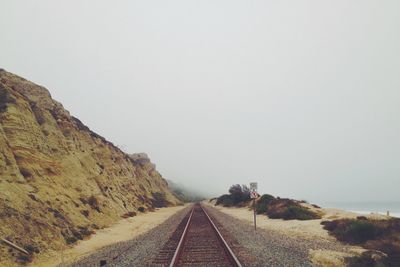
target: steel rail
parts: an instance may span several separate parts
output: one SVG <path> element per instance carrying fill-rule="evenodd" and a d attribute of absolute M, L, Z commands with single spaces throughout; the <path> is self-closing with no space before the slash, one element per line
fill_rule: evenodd
<path fill-rule="evenodd" d="M 239 261 L 232 250 L 227 243 L 218 229 L 203 207 L 200 205 L 201 208 L 207 217 L 209 221 L 213 227 L 213 229 L 217 234 L 220 240 L 223 244 L 223 246 L 229 256 L 236 267 L 242 267 L 241 263 Z"/>
<path fill-rule="evenodd" d="M 172 267 L 176 266 L 179 257 L 178 257 L 182 249 L 184 240 L 186 236 L 187 230 L 191 222 L 192 217 L 195 207 L 193 206 L 191 213 L 189 217 L 183 233 L 179 242 L 176 250 L 169 266 Z"/>
<path fill-rule="evenodd" d="M 229 246 L 216 226 L 210 217 L 205 210 L 201 205 L 199 205 L 201 209 L 204 213 L 209 222 L 212 227 L 212 228 L 217 235 L 218 239 L 221 241 L 221 245 L 225 251 L 230 261 L 233 265 L 232 266 L 238 267 L 242 267 L 242 265 L 234 254 L 232 250 Z M 195 207 L 195 205 L 192 209 L 191 213 L 183 233 L 181 237 L 169 267 L 176 267 L 178 263 L 179 259 L 187 233 L 187 231 L 191 223 L 192 217 Z"/>

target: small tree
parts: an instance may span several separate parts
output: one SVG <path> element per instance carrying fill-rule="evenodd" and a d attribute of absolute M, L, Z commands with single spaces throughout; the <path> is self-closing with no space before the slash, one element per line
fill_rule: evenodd
<path fill-rule="evenodd" d="M 251 199 L 250 194 L 250 190 L 248 186 L 246 185 L 242 185 L 242 191 L 243 193 L 242 198 L 242 202 L 245 202 L 250 200 Z"/>
<path fill-rule="evenodd" d="M 250 200 L 250 192 L 249 188 L 245 185 L 242 186 L 238 184 L 237 184 L 230 186 L 229 192 L 232 198 L 233 204 L 236 205 L 241 202 L 244 202 Z"/>

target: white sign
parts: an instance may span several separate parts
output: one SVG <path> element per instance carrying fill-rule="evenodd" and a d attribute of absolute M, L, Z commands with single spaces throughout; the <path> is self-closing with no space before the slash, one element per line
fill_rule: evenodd
<path fill-rule="evenodd" d="M 250 190 L 253 191 L 257 191 L 257 182 L 254 182 L 250 183 Z"/>
<path fill-rule="evenodd" d="M 250 183 L 250 196 L 252 199 L 256 199 L 258 197 L 257 190 L 257 182 L 254 182 Z"/>

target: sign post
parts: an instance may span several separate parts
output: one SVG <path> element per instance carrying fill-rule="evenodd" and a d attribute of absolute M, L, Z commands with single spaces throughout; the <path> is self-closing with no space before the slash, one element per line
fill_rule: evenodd
<path fill-rule="evenodd" d="M 254 221 L 254 228 L 256 232 L 256 208 L 255 201 L 258 196 L 257 189 L 257 184 L 256 182 L 252 182 L 251 184 L 250 182 L 250 196 L 252 200 L 253 198 L 253 205 Z"/>

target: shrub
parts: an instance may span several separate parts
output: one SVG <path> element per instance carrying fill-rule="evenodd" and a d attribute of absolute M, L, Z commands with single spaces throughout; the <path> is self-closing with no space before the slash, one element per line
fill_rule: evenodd
<path fill-rule="evenodd" d="M 249 188 L 245 185 L 241 185 L 237 184 L 236 185 L 232 185 L 229 190 L 229 194 L 224 194 L 217 198 L 216 205 L 220 205 L 221 204 L 226 207 L 237 206 L 243 203 L 247 202 L 251 200 L 250 196 L 250 192 Z"/>
<path fill-rule="evenodd" d="M 274 218 L 278 219 L 278 218 L 286 220 L 291 220 L 295 219 L 300 220 L 305 220 L 318 219 L 322 217 L 320 215 L 307 208 L 302 206 L 297 202 L 293 200 L 289 199 L 277 198 L 270 201 L 267 207 L 267 214 L 270 218 Z"/>
<path fill-rule="evenodd" d="M 75 233 L 71 233 L 69 229 L 66 230 L 60 233 L 63 235 L 64 239 L 65 240 L 67 244 L 72 244 L 77 242 L 78 240 L 78 238 L 73 234 Z"/>
<path fill-rule="evenodd" d="M 355 244 L 363 246 L 364 248 L 385 253 L 388 256 L 382 259 L 383 265 L 378 266 L 399 266 L 400 258 L 400 219 L 394 218 L 387 220 L 370 220 L 364 216 L 356 219 L 342 219 L 322 222 L 324 229 L 328 230 L 331 235 L 335 236 L 339 240 L 351 244 Z M 365 254 L 360 257 L 354 257 L 348 259 L 349 266 L 371 266 L 367 265 L 372 261 Z"/>
<path fill-rule="evenodd" d="M 266 213 L 267 211 L 268 204 L 273 200 L 275 199 L 272 195 L 266 194 L 265 194 L 261 196 L 256 203 L 256 208 L 255 206 L 256 212 L 257 214 Z"/>
<path fill-rule="evenodd" d="M 27 179 L 32 177 L 33 175 L 30 170 L 26 169 L 28 168 L 21 167 L 20 169 L 20 173 L 21 173 L 23 177 Z"/>
<path fill-rule="evenodd" d="M 346 265 L 346 266 L 353 267 L 360 267 L 371 266 L 375 266 L 375 262 L 373 258 L 371 256 L 364 253 L 363 253 L 359 256 L 348 257 L 345 259 Z"/>
<path fill-rule="evenodd" d="M 65 237 L 65 240 L 68 245 L 71 244 L 73 244 L 77 242 L 79 240 L 75 237 L 73 236 L 67 236 L 69 237 Z"/>
<path fill-rule="evenodd" d="M 291 205 L 287 207 L 283 214 L 283 219 L 286 220 L 291 220 L 295 219 L 300 220 L 306 220 L 319 219 L 320 217 L 319 215 L 314 212 L 310 210 L 305 207 L 296 205 Z"/>
<path fill-rule="evenodd" d="M 7 105 L 10 104 L 16 104 L 17 101 L 16 101 L 15 97 L 14 97 L 6 90 L 4 86 L 0 83 L 0 112 L 6 111 L 7 109 Z"/>
<path fill-rule="evenodd" d="M 126 213 L 121 216 L 122 218 L 126 218 L 133 217 L 137 215 L 137 213 L 132 211 L 130 211 Z"/>
<path fill-rule="evenodd" d="M 27 244 L 29 245 L 24 246 L 25 250 L 31 254 L 35 253 L 39 253 L 40 252 L 39 248 L 31 244 Z"/>
<path fill-rule="evenodd" d="M 225 207 L 230 207 L 234 206 L 234 201 L 231 195 L 227 194 L 224 194 L 217 198 L 216 205 L 221 205 L 221 204 Z"/>
<path fill-rule="evenodd" d="M 71 232 L 74 238 L 78 240 L 82 240 L 83 239 L 83 235 L 82 234 L 79 230 L 73 229 L 72 228 Z"/>
<path fill-rule="evenodd" d="M 166 193 L 156 192 L 152 194 L 153 199 L 151 200 L 152 202 L 152 206 L 155 208 L 167 207 L 169 203 L 166 199 L 165 194 Z"/>
<path fill-rule="evenodd" d="M 46 209 L 48 210 L 48 211 L 53 213 L 54 217 L 62 220 L 65 220 L 65 218 L 63 214 L 58 210 L 54 209 L 50 207 Z"/>
<path fill-rule="evenodd" d="M 365 242 L 371 240 L 378 238 L 383 232 L 381 228 L 369 221 L 364 219 L 340 219 L 342 220 L 337 220 L 325 222 L 322 223 L 325 229 L 331 232 L 331 234 L 335 236 L 338 240 L 354 244 L 360 244 Z"/>
<path fill-rule="evenodd" d="M 95 211 L 101 212 L 99 205 L 99 203 L 96 197 L 92 195 L 93 196 L 91 196 L 86 200 L 87 204 L 91 206 L 91 208 L 97 210 Z"/>
<path fill-rule="evenodd" d="M 35 195 L 31 194 L 28 194 L 29 197 L 34 201 L 38 202 L 38 200 Z"/>
<path fill-rule="evenodd" d="M 85 216 L 85 217 L 89 217 L 89 211 L 87 210 L 81 210 L 81 212 L 80 210 L 81 214 Z"/>
<path fill-rule="evenodd" d="M 37 106 L 35 102 L 30 102 L 29 104 L 38 124 L 41 125 L 45 122 L 45 118 L 43 113 L 39 107 Z"/>
<path fill-rule="evenodd" d="M 353 238 L 355 242 L 360 243 L 362 243 L 366 241 L 371 239 L 375 239 L 380 233 L 379 228 L 376 227 L 372 224 L 367 221 L 363 220 L 356 220 L 349 224 L 349 228 L 345 229 L 345 234 L 349 234 Z"/>
<path fill-rule="evenodd" d="M 79 240 L 83 240 L 85 236 L 88 236 L 94 233 L 95 232 L 91 230 L 86 226 L 79 226 L 76 228 L 66 229 L 60 233 L 64 236 L 63 237 L 67 244 L 73 244 L 77 242 Z"/>
<path fill-rule="evenodd" d="M 277 198 L 269 202 L 267 209 L 267 213 L 268 217 L 275 219 L 278 219 L 283 218 L 283 214 L 288 206 L 291 205 L 295 205 L 295 202 L 293 201 L 294 200 Z"/>
<path fill-rule="evenodd" d="M 18 263 L 23 264 L 21 265 L 26 265 L 31 262 L 32 262 L 33 258 L 33 256 L 31 255 L 27 255 L 20 253 L 18 253 L 16 258 Z"/>
<path fill-rule="evenodd" d="M 89 229 L 87 226 L 78 226 L 79 232 L 82 237 L 82 238 L 86 236 L 88 236 L 94 233 L 94 231 Z"/>

